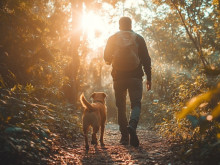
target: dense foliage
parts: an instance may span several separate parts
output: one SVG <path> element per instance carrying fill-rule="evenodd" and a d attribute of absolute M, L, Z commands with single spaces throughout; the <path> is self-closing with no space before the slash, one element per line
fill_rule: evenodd
<path fill-rule="evenodd" d="M 122 14 L 130 16 L 134 20 L 133 25 L 135 31 L 144 36 L 152 61 L 152 92 L 144 92 L 141 118 L 140 123 L 159 130 L 161 134 L 172 140 L 180 141 L 184 146 L 179 153 L 183 159 L 192 158 L 192 155 L 197 155 L 196 159 L 204 159 L 209 160 L 213 158 L 213 162 L 220 162 L 215 158 L 220 152 L 220 109 L 219 105 L 220 99 L 220 89 L 219 85 L 220 73 L 220 25 L 219 21 L 220 15 L 220 5 L 218 0 L 184 1 L 171 0 L 153 1 L 141 0 L 136 2 L 126 1 L 104 0 L 100 1 L 92 0 L 81 1 L 69 0 L 43 0 L 39 1 L 27 0 L 1 0 L 0 5 L 0 111 L 0 154 L 0 159 L 10 160 L 10 153 L 15 161 L 21 157 L 29 162 L 39 160 L 45 161 L 48 153 L 53 145 L 53 141 L 58 135 L 63 138 L 74 140 L 80 133 L 81 107 L 78 100 L 80 94 L 84 92 L 87 97 L 94 91 L 103 91 L 107 93 L 108 121 L 116 122 L 116 110 L 114 100 L 114 94 L 112 90 L 112 80 L 110 76 L 110 69 L 103 61 L 103 49 L 109 34 L 115 31 L 118 19 Z M 82 27 L 83 14 L 90 11 L 106 19 L 109 27 L 115 27 L 109 31 L 104 32 L 95 29 L 93 39 Z M 101 45 L 97 44 L 101 39 Z M 92 47 L 94 43 L 98 46 Z"/>

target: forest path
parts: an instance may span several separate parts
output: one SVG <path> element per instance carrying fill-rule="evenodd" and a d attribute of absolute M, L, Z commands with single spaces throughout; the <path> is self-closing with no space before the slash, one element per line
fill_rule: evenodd
<path fill-rule="evenodd" d="M 128 145 L 124 146 L 119 144 L 120 137 L 120 133 L 118 127 L 118 125 L 114 124 L 107 124 L 104 137 L 105 147 L 90 145 L 89 151 L 86 151 L 84 145 L 84 137 L 81 137 L 74 142 L 74 144 L 67 142 L 62 141 L 62 145 L 56 144 L 54 149 L 55 149 L 57 153 L 53 159 L 52 164 L 95 164 L 99 165 L 106 164 L 145 164 L 152 165 L 150 164 L 159 165 L 185 164 L 179 160 L 171 150 L 170 144 L 166 142 L 166 140 L 156 135 L 155 131 L 150 130 L 144 127 L 138 127 L 137 133 L 140 141 L 140 146 L 137 148 Z"/>

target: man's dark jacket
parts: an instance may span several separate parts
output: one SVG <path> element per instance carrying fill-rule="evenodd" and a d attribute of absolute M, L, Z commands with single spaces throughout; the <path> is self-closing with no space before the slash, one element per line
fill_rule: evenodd
<path fill-rule="evenodd" d="M 136 43 L 137 41 L 138 47 L 138 53 L 140 60 L 140 64 L 135 70 L 129 71 L 119 71 L 114 68 L 112 69 L 112 73 L 113 81 L 129 78 L 138 78 L 142 79 L 143 76 L 145 71 L 146 76 L 147 74 L 147 80 L 150 81 L 151 81 L 151 59 L 149 55 L 145 41 L 143 37 L 137 34 Z M 115 34 L 108 38 L 106 47 L 104 53 L 104 58 L 105 62 L 111 64 L 112 62 L 112 54 L 113 56 L 115 49 L 116 51 L 115 45 L 115 40 L 116 34 Z M 143 68 L 142 70 L 142 65 L 143 67 Z M 145 70 L 143 72 L 143 69 Z"/>

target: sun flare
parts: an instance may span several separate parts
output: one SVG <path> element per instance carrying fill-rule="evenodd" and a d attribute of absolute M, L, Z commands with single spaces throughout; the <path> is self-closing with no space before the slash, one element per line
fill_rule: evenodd
<path fill-rule="evenodd" d="M 105 26 L 103 18 L 100 16 L 91 11 L 87 13 L 84 13 L 83 17 L 82 18 L 82 26 L 84 33 L 88 33 L 88 35 L 95 34 L 93 33 L 99 32 L 101 33 L 105 31 Z"/>
<path fill-rule="evenodd" d="M 83 32 L 82 40 L 86 41 L 87 47 L 89 49 L 89 53 L 87 55 L 87 62 L 90 63 L 92 59 L 97 58 L 102 59 L 105 46 L 107 42 L 107 39 L 116 31 L 117 27 L 117 25 L 115 25 L 114 21 L 110 15 L 109 17 L 109 13 L 92 10 L 90 9 L 91 10 L 85 8 L 81 17 L 81 29 Z"/>

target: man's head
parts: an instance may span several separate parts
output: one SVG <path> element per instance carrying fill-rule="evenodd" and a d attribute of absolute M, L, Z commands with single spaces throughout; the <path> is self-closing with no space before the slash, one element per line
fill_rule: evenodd
<path fill-rule="evenodd" d="M 119 21 L 119 29 L 122 30 L 131 30 L 132 28 L 132 22 L 130 18 L 128 17 L 121 17 Z"/>

